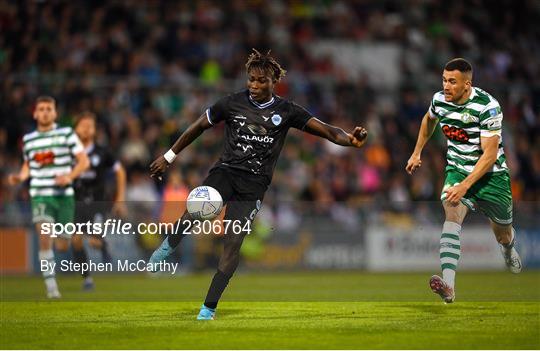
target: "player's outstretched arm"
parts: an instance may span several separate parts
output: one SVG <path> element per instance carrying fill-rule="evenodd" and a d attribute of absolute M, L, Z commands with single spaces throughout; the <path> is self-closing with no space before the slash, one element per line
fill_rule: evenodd
<path fill-rule="evenodd" d="M 437 124 L 437 120 L 430 117 L 428 113 L 426 113 L 422 121 L 415 148 L 412 154 L 407 163 L 406 168 L 407 173 L 412 174 L 421 166 L 421 153 L 425 145 L 432 135 L 434 131 Z"/>
<path fill-rule="evenodd" d="M 310 118 L 304 129 L 308 133 L 325 138 L 336 144 L 344 146 L 351 146 L 359 148 L 363 146 L 367 139 L 367 131 L 362 127 L 355 127 L 351 133 L 346 132 L 340 128 L 323 122 L 316 118 Z"/>
<path fill-rule="evenodd" d="M 8 177 L 8 184 L 12 186 L 16 185 L 27 180 L 29 176 L 29 165 L 28 161 L 25 161 L 22 166 L 19 172 L 19 173 L 14 174 L 10 174 Z"/>
<path fill-rule="evenodd" d="M 150 176 L 161 180 L 161 176 L 182 150 L 189 145 L 207 129 L 212 126 L 209 122 L 206 114 L 202 114 L 195 122 L 191 124 L 185 132 L 180 135 L 169 151 L 163 155 L 160 156 L 150 164 Z"/>

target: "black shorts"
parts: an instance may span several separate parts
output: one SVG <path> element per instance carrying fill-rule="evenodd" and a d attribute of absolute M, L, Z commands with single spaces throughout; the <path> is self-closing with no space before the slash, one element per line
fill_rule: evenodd
<path fill-rule="evenodd" d="M 89 202 L 81 200 L 77 200 L 75 208 L 75 223 L 86 223 L 89 221 L 92 223 L 103 223 L 105 220 L 105 215 L 108 211 L 108 205 L 106 201 L 93 201 Z"/>
<path fill-rule="evenodd" d="M 224 219 L 229 220 L 253 221 L 261 206 L 265 193 L 268 188 L 268 184 L 266 178 L 262 176 L 257 176 L 247 172 L 226 167 L 227 166 L 220 166 L 212 169 L 207 177 L 203 182 L 203 185 L 210 186 L 216 189 L 221 195 L 224 203 L 227 207 Z"/>

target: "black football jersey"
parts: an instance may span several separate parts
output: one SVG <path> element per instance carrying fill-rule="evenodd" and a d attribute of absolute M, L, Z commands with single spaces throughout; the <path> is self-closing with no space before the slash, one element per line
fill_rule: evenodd
<path fill-rule="evenodd" d="M 224 150 L 215 167 L 224 166 L 245 171 L 257 175 L 265 176 L 270 183 L 276 163 L 283 146 L 289 128 L 303 129 L 312 115 L 300 106 L 294 103 L 275 95 L 266 103 L 260 104 L 250 98 L 249 92 L 245 90 L 225 97 L 219 100 L 205 112 L 208 120 L 212 125 L 225 121 L 225 137 Z"/>
<path fill-rule="evenodd" d="M 92 201 L 105 201 L 105 184 L 108 174 L 113 168 L 116 162 L 116 160 L 109 150 L 102 146 L 94 144 L 86 150 L 90 163 L 89 168 L 80 175 L 74 182 L 75 196 L 77 201 L 83 201 L 87 202 Z"/>

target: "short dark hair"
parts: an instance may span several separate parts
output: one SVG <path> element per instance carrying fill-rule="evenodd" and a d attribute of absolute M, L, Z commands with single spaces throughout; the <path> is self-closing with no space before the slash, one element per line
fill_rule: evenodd
<path fill-rule="evenodd" d="M 251 69 L 259 69 L 266 73 L 270 75 L 274 81 L 279 81 L 285 76 L 286 72 L 281 66 L 270 54 L 270 49 L 266 54 L 262 54 L 257 50 L 252 48 L 253 52 L 249 56 L 247 62 L 245 66 L 248 73 Z"/>
<path fill-rule="evenodd" d="M 472 65 L 466 60 L 462 58 L 455 58 L 446 63 L 444 70 L 449 71 L 457 70 L 463 73 L 471 73 L 472 75 Z"/>
<path fill-rule="evenodd" d="M 56 101 L 53 97 L 45 95 L 43 95 L 38 97 L 37 97 L 36 101 L 36 105 L 42 102 L 51 103 L 55 105 L 56 105 Z"/>
<path fill-rule="evenodd" d="M 83 119 L 91 119 L 95 122 L 97 121 L 97 117 L 93 112 L 89 111 L 85 111 L 78 113 L 74 118 L 74 124 L 75 128 Z"/>

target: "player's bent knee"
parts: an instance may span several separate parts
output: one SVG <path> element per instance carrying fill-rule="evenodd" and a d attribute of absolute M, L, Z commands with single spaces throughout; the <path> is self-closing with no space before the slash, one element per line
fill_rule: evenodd
<path fill-rule="evenodd" d="M 218 265 L 218 269 L 223 272 L 230 275 L 234 274 L 239 264 L 240 260 L 240 255 L 239 251 L 224 251 Z"/>
<path fill-rule="evenodd" d="M 232 234 L 224 234 L 226 235 L 230 235 L 230 237 L 226 238 L 226 240 L 224 244 L 224 252 L 239 252 L 243 242 L 244 236 Z"/>
<path fill-rule="evenodd" d="M 468 210 L 467 206 L 461 203 L 457 205 L 453 205 L 446 201 L 443 201 L 443 207 L 445 211 L 445 220 L 447 221 L 456 223 L 461 225 L 463 222 L 467 214 Z"/>
<path fill-rule="evenodd" d="M 498 239 L 503 239 L 507 237 L 509 238 L 512 237 L 512 232 L 513 228 L 512 224 L 501 224 L 497 223 L 490 219 L 491 226 L 494 233 L 499 241 L 501 241 Z"/>
<path fill-rule="evenodd" d="M 239 254 L 241 246 L 241 242 L 239 243 L 229 243 L 224 245 L 224 249 L 223 254 L 226 255 L 234 255 Z"/>

